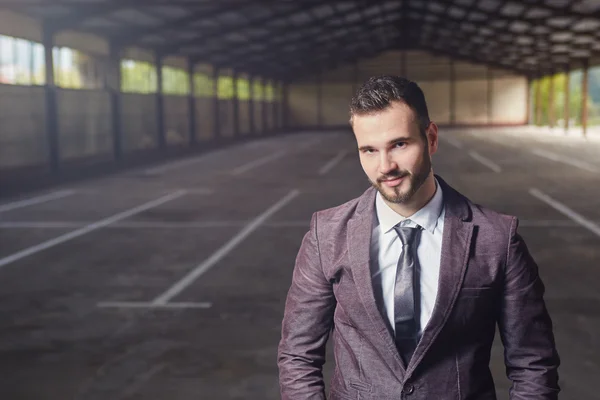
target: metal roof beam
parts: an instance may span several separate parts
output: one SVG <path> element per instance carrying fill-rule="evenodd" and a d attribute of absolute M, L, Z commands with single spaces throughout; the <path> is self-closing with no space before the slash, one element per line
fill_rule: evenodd
<path fill-rule="evenodd" d="M 261 27 L 273 19 L 284 18 L 300 11 L 309 4 L 312 5 L 319 4 L 320 0 L 309 0 L 301 5 L 303 6 L 296 6 L 291 9 L 283 10 L 265 17 L 254 19 L 250 19 L 247 23 L 235 26 L 229 26 L 218 29 L 207 30 L 200 38 L 188 39 L 170 44 L 161 49 L 163 51 L 167 54 L 173 54 L 179 51 L 183 47 L 196 44 L 199 42 L 205 42 L 219 36 L 235 32 L 246 29 Z M 194 55 L 194 59 L 199 61 L 203 58 L 204 54 Z M 269 35 L 273 33 L 269 31 Z"/>
<path fill-rule="evenodd" d="M 229 5 L 221 8 L 214 8 L 207 12 L 207 10 L 195 11 L 188 15 L 168 22 L 160 26 L 139 29 L 131 28 L 121 31 L 116 35 L 111 38 L 122 47 L 133 45 L 140 41 L 145 35 L 152 35 L 164 33 L 172 29 L 180 28 L 201 20 L 208 19 L 212 19 L 224 13 L 239 9 L 239 6 Z M 161 48 L 159 52 L 164 53 Z"/>
<path fill-rule="evenodd" d="M 269 60 L 287 53 L 284 51 L 275 52 L 276 49 L 280 49 L 285 46 L 300 44 L 300 46 L 292 51 L 295 53 L 299 50 L 308 49 L 312 49 L 317 52 L 324 44 L 330 44 L 332 41 L 317 43 L 317 40 L 311 36 L 309 41 L 307 36 L 301 36 L 295 39 L 286 42 L 276 43 L 276 34 L 273 37 L 267 41 L 267 47 L 259 52 L 257 52 L 247 49 L 248 44 L 245 44 L 246 47 L 243 52 L 235 54 L 222 61 L 223 64 L 236 63 L 248 57 L 257 55 L 264 56 L 270 55 Z M 303 27 L 304 30 L 309 29 L 314 25 L 318 25 L 327 24 L 330 20 L 341 18 L 351 13 L 360 12 L 366 8 L 370 8 L 373 4 L 369 4 L 341 12 L 335 14 L 330 16 L 325 19 L 317 21 L 309 26 Z M 358 21 L 351 23 L 347 23 L 337 27 L 330 27 L 327 31 L 332 32 L 339 29 L 350 29 L 357 26 L 361 27 L 365 25 L 364 21 Z M 341 44 L 347 44 L 355 38 L 347 36 L 335 39 Z M 382 25 L 366 25 L 370 28 L 376 28 Z"/>
<path fill-rule="evenodd" d="M 73 11 L 66 16 L 46 19 L 47 27 L 54 33 L 75 28 L 81 23 L 90 18 L 104 15 L 127 7 L 128 3 L 132 1 L 122 0 L 121 2 L 111 1 L 95 4 L 88 4 L 85 8 L 75 7 L 68 7 Z"/>
<path fill-rule="evenodd" d="M 268 53 L 272 49 L 293 42 L 304 42 L 307 36 L 303 36 L 288 42 L 276 43 L 281 35 L 284 35 L 290 31 L 289 25 L 272 31 L 270 31 L 251 41 L 237 45 L 231 45 L 228 50 L 244 49 L 243 53 L 239 53 L 223 62 L 224 63 L 228 62 L 233 58 L 235 59 L 254 52 L 248 49 L 248 45 L 258 42 L 267 46 L 266 50 L 259 52 L 262 53 Z M 300 28 L 303 30 L 308 30 L 316 27 L 320 27 L 334 19 L 343 17 L 357 11 L 371 7 L 375 2 L 374 3 L 357 5 L 356 3 L 352 7 L 340 12 L 336 13 L 325 18 L 313 21 Z M 197 58 L 209 58 L 214 55 L 219 53 L 222 50 L 213 50 L 197 54 Z"/>

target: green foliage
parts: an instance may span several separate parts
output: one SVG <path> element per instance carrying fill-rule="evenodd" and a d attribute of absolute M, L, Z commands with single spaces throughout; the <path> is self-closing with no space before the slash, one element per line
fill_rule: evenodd
<path fill-rule="evenodd" d="M 217 83 L 217 97 L 224 100 L 228 99 L 232 99 L 234 94 L 233 79 L 231 76 L 219 76 Z"/>
<path fill-rule="evenodd" d="M 274 88 L 272 82 L 269 81 L 264 87 L 264 97 L 265 101 L 269 102 L 273 102 L 274 100 Z"/>
<path fill-rule="evenodd" d="M 163 93 L 169 95 L 189 95 L 190 91 L 190 85 L 188 73 L 184 70 L 167 66 L 162 66 L 162 72 L 163 76 L 162 87 Z"/>
<path fill-rule="evenodd" d="M 237 81 L 237 95 L 239 100 L 249 100 L 250 98 L 250 84 L 248 80 L 249 79 L 242 78 L 238 78 Z"/>
<path fill-rule="evenodd" d="M 152 64 L 145 62 L 126 60 L 121 60 L 121 88 L 123 92 L 138 93 L 147 94 L 152 93 L 156 93 L 158 88 L 157 79 L 156 67 Z"/>
<path fill-rule="evenodd" d="M 264 88 L 260 80 L 253 80 L 252 83 L 252 96 L 254 101 L 262 101 L 264 98 Z"/>
<path fill-rule="evenodd" d="M 552 76 L 547 76 L 537 80 L 532 83 L 533 108 L 533 120 L 536 125 L 543 126 L 549 125 L 550 121 L 550 94 L 551 80 L 554 80 L 554 113 L 556 122 L 564 118 L 564 106 L 566 99 L 564 90 L 565 86 L 565 80 L 569 78 L 569 112 L 570 126 L 581 126 L 581 109 L 583 96 L 582 89 L 582 70 L 577 70 L 570 73 L 568 77 L 563 73 Z M 594 102 L 590 94 L 587 99 L 588 103 L 588 124 L 591 125 L 596 115 L 600 117 L 600 104 Z M 536 95 L 538 87 L 540 91 L 539 95 L 541 111 L 539 121 L 537 115 L 537 99 Z"/>
<path fill-rule="evenodd" d="M 213 83 L 213 79 L 209 75 L 205 73 L 194 73 L 194 97 L 213 97 L 214 93 Z"/>

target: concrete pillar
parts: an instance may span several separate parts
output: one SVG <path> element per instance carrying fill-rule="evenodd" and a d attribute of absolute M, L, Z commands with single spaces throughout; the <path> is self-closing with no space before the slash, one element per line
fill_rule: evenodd
<path fill-rule="evenodd" d="M 253 88 L 254 77 L 250 74 L 248 75 L 249 93 L 249 101 L 248 105 L 249 115 L 249 130 L 251 135 L 254 135 L 256 132 L 255 122 L 254 95 L 254 86 Z"/>
<path fill-rule="evenodd" d="M 488 66 L 486 71 L 487 85 L 487 116 L 488 124 L 492 125 L 493 119 L 493 75 L 492 68 Z M 529 112 L 529 99 L 527 102 L 527 109 Z M 530 119 L 527 115 L 527 121 Z M 529 89 L 527 93 L 529 97 Z"/>
<path fill-rule="evenodd" d="M 190 90 L 188 99 L 189 117 L 189 142 L 190 146 L 194 146 L 197 142 L 196 129 L 197 131 L 196 118 L 196 102 L 194 82 L 195 63 L 192 59 L 188 59 L 188 75 Z"/>
<path fill-rule="evenodd" d="M 455 65 L 453 60 L 450 60 L 450 125 L 454 125 L 456 121 L 456 88 Z"/>
<path fill-rule="evenodd" d="M 359 62 L 357 59 L 354 64 L 353 74 L 352 91 L 353 95 L 355 94 L 358 89 L 359 85 Z"/>
<path fill-rule="evenodd" d="M 58 126 L 58 112 L 56 91 L 57 91 L 54 78 L 54 61 L 53 57 L 54 37 L 54 32 L 47 26 L 43 26 L 43 42 L 45 54 L 45 101 L 46 123 L 46 134 L 48 142 L 49 154 L 49 160 L 50 168 L 53 173 L 57 173 L 60 168 L 60 142 Z"/>
<path fill-rule="evenodd" d="M 239 107 L 238 88 L 237 84 L 238 80 L 238 75 L 237 71 L 233 70 L 232 72 L 233 88 L 233 99 L 232 97 L 233 105 L 233 133 L 234 137 L 239 137 L 240 133 L 239 125 Z"/>
<path fill-rule="evenodd" d="M 587 136 L 588 111 L 588 100 L 589 92 L 588 94 L 589 80 L 589 61 L 586 59 L 583 64 L 582 89 L 581 120 L 582 121 L 583 137 Z"/>
<path fill-rule="evenodd" d="M 549 125 L 552 129 L 555 125 L 555 89 L 555 75 L 554 71 L 552 71 L 549 77 L 550 81 L 549 88 L 549 106 L 548 113 Z"/>
<path fill-rule="evenodd" d="M 567 65 L 565 69 L 565 73 L 566 77 L 564 85 L 565 99 L 564 110 L 564 127 L 566 133 L 569 129 L 570 109 L 569 105 L 570 101 L 570 67 Z"/>
<path fill-rule="evenodd" d="M 323 98 L 322 89 L 322 81 L 323 79 L 322 74 L 323 74 L 321 69 L 318 70 L 317 77 L 317 126 L 319 127 L 323 127 L 323 107 L 322 96 Z"/>
<path fill-rule="evenodd" d="M 262 126 L 263 134 L 266 134 L 268 131 L 267 109 L 266 92 L 266 85 L 267 81 L 266 78 L 262 77 L 260 81 L 261 82 L 262 92 L 262 103 L 261 108 Z"/>
<path fill-rule="evenodd" d="M 290 115 L 289 104 L 289 84 L 286 80 L 283 83 L 283 94 L 282 98 L 283 116 L 283 128 L 287 130 L 290 126 L 289 115 Z"/>
<path fill-rule="evenodd" d="M 109 45 L 109 63 L 109 74 L 106 88 L 109 92 L 111 115 L 111 124 L 113 136 L 113 150 L 114 158 L 118 161 L 122 159 L 122 139 L 121 116 L 121 81 L 122 83 L 121 68 L 120 49 L 116 44 L 111 42 Z"/>
<path fill-rule="evenodd" d="M 219 98 L 218 88 L 219 76 L 219 67 L 213 67 L 213 91 L 214 95 L 213 99 L 214 109 L 214 122 L 215 120 L 214 129 L 214 135 L 217 140 L 221 139 L 221 120 Z"/>
<path fill-rule="evenodd" d="M 536 90 L 535 97 L 535 124 L 537 125 L 541 125 L 541 114 L 542 110 L 541 103 L 541 75 L 538 75 L 537 80 Z"/>
<path fill-rule="evenodd" d="M 156 68 L 157 74 L 157 92 L 156 96 L 157 112 L 158 140 L 158 146 L 160 150 L 165 150 L 167 146 L 166 142 L 166 138 L 164 116 L 164 107 L 163 84 L 163 56 L 160 54 L 156 54 L 155 59 Z"/>

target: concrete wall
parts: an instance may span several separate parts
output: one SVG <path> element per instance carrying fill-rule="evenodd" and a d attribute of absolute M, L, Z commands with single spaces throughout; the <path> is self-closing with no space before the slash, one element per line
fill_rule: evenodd
<path fill-rule="evenodd" d="M 399 51 L 390 51 L 371 59 L 362 61 L 354 65 L 346 65 L 324 73 L 321 77 L 322 108 L 321 113 L 323 126 L 347 125 L 349 104 L 354 91 L 369 77 L 382 74 L 393 74 L 402 75 L 416 81 L 422 89 L 425 95 L 431 119 L 441 125 L 451 124 L 454 115 L 454 123 L 467 125 L 482 124 L 525 124 L 527 112 L 527 79 L 511 72 L 460 61 L 419 51 L 409 51 L 404 55 Z M 290 85 L 288 97 L 290 124 L 295 127 L 317 127 L 318 119 L 317 77 L 304 77 Z M 454 85 L 454 103 L 452 99 L 452 81 Z"/>
<path fill-rule="evenodd" d="M 16 167 L 46 163 L 48 158 L 48 145 L 45 130 L 45 120 L 44 89 L 40 87 L 30 87 L 6 85 L 0 85 L 0 166 L 7 167 Z"/>
<path fill-rule="evenodd" d="M 60 156 L 64 159 L 80 158 L 85 156 L 110 155 L 113 148 L 113 143 L 109 96 L 105 91 L 59 89 L 57 93 L 58 121 L 58 127 L 60 139 Z"/>
<path fill-rule="evenodd" d="M 158 140 L 157 113 L 157 100 L 155 95 L 135 94 L 122 94 L 121 126 L 123 138 L 123 149 L 127 151 L 151 148 L 156 148 Z"/>
<path fill-rule="evenodd" d="M 262 101 L 254 100 L 253 104 L 254 110 L 254 118 L 255 134 L 259 135 L 263 133 L 264 127 L 262 112 L 263 103 Z"/>
<path fill-rule="evenodd" d="M 315 83 L 303 82 L 301 83 L 289 84 L 288 99 L 288 124 L 293 127 L 305 127 L 316 126 L 318 121 L 317 96 L 317 86 Z M 340 114 L 341 110 L 335 113 Z"/>
<path fill-rule="evenodd" d="M 249 105 L 249 101 L 245 100 L 238 100 L 238 112 L 239 124 L 240 134 L 244 136 L 250 134 L 250 115 L 249 113 L 250 109 Z"/>
<path fill-rule="evenodd" d="M 214 100 L 211 98 L 197 98 L 195 102 L 196 108 L 196 137 L 199 142 L 209 140 L 214 138 L 214 114 L 215 116 L 214 107 Z"/>
<path fill-rule="evenodd" d="M 173 95 L 169 96 L 164 96 L 164 114 L 165 132 L 167 145 L 184 145 L 189 143 L 190 134 L 189 117 L 189 100 L 187 96 L 180 96 Z"/>

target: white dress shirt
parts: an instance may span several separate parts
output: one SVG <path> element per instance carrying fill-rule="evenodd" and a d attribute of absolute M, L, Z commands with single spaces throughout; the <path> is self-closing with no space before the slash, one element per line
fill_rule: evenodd
<path fill-rule="evenodd" d="M 417 223 L 423 228 L 417 250 L 418 268 L 420 279 L 420 323 L 419 338 L 431 317 L 437 295 L 440 266 L 442 238 L 445 210 L 441 188 L 436 179 L 436 191 L 434 196 L 425 206 L 408 218 L 405 218 L 394 211 L 385 203 L 379 192 L 376 196 L 375 205 L 376 216 L 372 233 L 371 246 L 371 271 L 374 290 L 381 300 L 392 329 L 394 331 L 394 292 L 397 264 L 402 251 L 402 244 L 394 228 L 399 222 L 401 226 L 415 227 Z"/>

